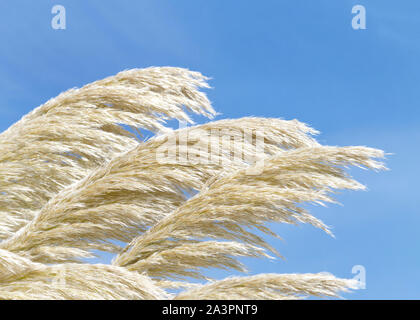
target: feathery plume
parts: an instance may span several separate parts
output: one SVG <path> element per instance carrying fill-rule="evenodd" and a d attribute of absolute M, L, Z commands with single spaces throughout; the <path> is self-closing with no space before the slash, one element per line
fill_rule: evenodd
<path fill-rule="evenodd" d="M 277 253 L 264 239 L 252 232 L 253 227 L 265 233 L 276 236 L 264 223 L 271 222 L 294 224 L 301 223 L 309 223 L 330 233 L 329 227 L 298 205 L 304 203 L 317 203 L 334 202 L 329 193 L 336 189 L 363 189 L 364 187 L 346 174 L 342 167 L 352 165 L 374 169 L 384 169 L 383 164 L 371 158 L 383 158 L 383 151 L 365 147 L 312 147 L 293 150 L 271 157 L 265 161 L 262 173 L 258 175 L 246 175 L 246 168 L 210 180 L 200 193 L 190 199 L 142 235 L 136 238 L 114 259 L 113 264 L 144 273 L 156 278 L 168 277 L 179 278 L 186 276 L 202 278 L 199 269 L 205 267 L 225 267 L 241 269 L 239 262 L 231 257 L 267 255 L 260 250 L 264 249 Z M 207 240 L 225 240 L 242 243 L 242 247 L 238 244 L 221 242 L 222 249 Z"/>
<path fill-rule="evenodd" d="M 0 295 L 0 299 L 171 299 L 175 297 L 163 289 L 184 289 L 175 299 L 300 299 L 311 295 L 319 297 L 336 297 L 339 292 L 357 288 L 357 281 L 336 278 L 329 274 L 264 274 L 213 281 L 204 273 L 203 268 L 247 270 L 237 257 L 271 257 L 278 252 L 254 230 L 278 237 L 266 224 L 272 222 L 293 224 L 308 223 L 331 234 L 330 228 L 301 206 L 306 203 L 321 204 L 333 202 L 332 193 L 338 189 L 364 190 L 363 185 L 352 179 L 344 170 L 349 165 L 378 170 L 385 169 L 383 163 L 375 159 L 384 157 L 383 151 L 365 147 L 322 147 L 312 137 L 316 131 L 300 122 L 250 117 L 237 120 L 223 120 L 174 131 L 165 127 L 166 120 L 175 119 L 193 123 L 187 112 L 213 118 L 215 112 L 206 96 L 199 88 L 207 87 L 206 78 L 199 73 L 179 68 L 166 67 L 128 70 L 111 77 L 63 93 L 32 111 L 0 135 Z M 93 255 L 92 249 L 118 253 L 111 265 L 71 263 Z M 129 126 L 140 134 L 142 129 L 162 134 L 143 143 L 122 125 Z M 187 277 L 210 281 L 205 284 L 189 283 Z M 124 249 L 117 242 L 130 242 Z"/>
<path fill-rule="evenodd" d="M 0 247 L 26 256 L 36 261 L 46 263 L 70 261 L 80 257 L 89 257 L 91 249 L 118 252 L 121 248 L 110 240 L 128 242 L 174 210 L 187 200 L 188 194 L 199 191 L 207 180 L 223 171 L 230 172 L 249 165 L 247 160 L 255 156 L 256 161 L 292 148 L 320 146 L 311 136 L 317 132 L 296 120 L 289 121 L 277 119 L 245 118 L 236 120 L 222 120 L 194 127 L 177 130 L 151 139 L 116 157 L 106 165 L 97 169 L 83 179 L 61 191 L 46 204 L 33 220 L 12 237 L 1 243 Z M 261 154 L 255 149 L 257 129 L 265 144 Z M 159 158 L 159 152 L 176 155 L 175 159 Z M 221 148 L 226 132 L 228 143 L 234 142 L 231 147 Z M 243 131 L 250 131 L 250 139 L 245 139 Z M 196 155 L 202 153 L 207 157 L 197 160 Z M 217 146 L 218 153 L 208 149 Z M 181 159 L 182 154 L 187 154 L 186 159 Z M 236 153 L 242 156 L 235 157 Z M 186 139 L 184 144 L 181 139 Z"/>
<path fill-rule="evenodd" d="M 135 69 L 124 71 L 116 75 L 87 85 L 79 89 L 71 89 L 50 100 L 43 105 L 35 109 L 0 135 L 0 240 L 7 238 L 31 220 L 47 201 L 65 187 L 84 177 L 93 169 L 104 164 L 117 154 L 133 148 L 138 142 L 134 135 L 118 124 L 122 124 L 155 132 L 165 131 L 164 122 L 168 119 L 177 119 L 192 122 L 184 108 L 195 113 L 211 117 L 216 114 L 204 93 L 198 91 L 198 87 L 207 87 L 206 78 L 199 73 L 179 68 L 164 67 L 160 68 Z"/>
<path fill-rule="evenodd" d="M 166 299 L 170 297 L 165 291 L 156 286 L 152 280 L 146 276 L 131 272 L 125 269 L 109 265 L 95 264 L 61 264 L 49 266 L 31 261 L 18 255 L 0 249 L 0 300 L 17 299 L 21 300 L 46 299 L 87 299 L 101 300 L 108 299 Z"/>
<path fill-rule="evenodd" d="M 264 300 L 271 299 L 275 300 L 294 299 L 303 299 L 309 296 L 324 297 L 338 297 L 339 292 L 347 292 L 351 289 L 357 289 L 358 285 L 357 281 L 350 279 L 341 279 L 327 273 L 320 273 L 316 274 L 262 274 L 245 277 L 233 277 L 213 282 L 200 286 L 196 286 L 177 295 L 174 299 L 181 300 L 242 300 L 246 299 L 259 300 Z"/>

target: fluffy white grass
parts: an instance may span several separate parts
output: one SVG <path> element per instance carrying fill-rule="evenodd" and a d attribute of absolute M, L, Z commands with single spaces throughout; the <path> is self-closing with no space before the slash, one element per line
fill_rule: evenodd
<path fill-rule="evenodd" d="M 35 213 L 53 196 L 65 187 L 85 176 L 93 169 L 102 165 L 111 159 L 117 154 L 132 148 L 138 143 L 133 135 L 117 124 L 123 124 L 152 131 L 165 131 L 164 120 L 172 118 L 192 122 L 184 109 L 207 116 L 212 117 L 215 113 L 204 93 L 198 91 L 198 87 L 207 87 L 206 78 L 199 73 L 177 68 L 166 67 L 128 70 L 111 77 L 89 84 L 79 89 L 71 89 L 50 100 L 43 105 L 35 109 L 0 135 L 0 192 L 7 193 L 0 198 L 0 240 L 11 236 L 34 217 Z"/>
<path fill-rule="evenodd" d="M 97 169 L 80 181 L 64 189 L 50 200 L 35 216 L 33 220 L 10 238 L 0 244 L 1 248 L 25 255 L 36 261 L 47 263 L 69 261 L 81 257 L 90 257 L 90 249 L 117 252 L 122 249 L 110 241 L 115 240 L 127 242 L 159 221 L 182 204 L 187 198 L 187 193 L 199 191 L 207 180 L 223 171 L 228 172 L 248 165 L 245 160 L 255 155 L 259 159 L 293 148 L 318 145 L 314 139 L 309 136 L 316 131 L 295 120 L 287 121 L 278 119 L 244 118 L 236 120 L 222 120 L 199 126 L 177 130 L 150 140 L 116 157 L 107 164 Z M 225 129 L 233 134 L 228 139 L 235 139 L 234 135 L 249 130 L 255 132 L 264 128 L 260 133 L 265 142 L 265 149 L 262 154 L 255 154 L 256 139 L 237 139 L 231 150 L 224 150 L 221 154 L 212 153 L 213 159 L 203 162 L 166 162 L 159 159 L 157 150 L 164 148 L 167 152 L 179 155 L 185 151 L 191 155 L 202 152 L 203 144 L 207 147 L 223 144 L 220 134 Z M 187 144 L 181 145 L 172 141 L 179 141 L 180 137 L 188 136 Z M 242 157 L 233 157 L 237 150 L 242 153 Z"/>
<path fill-rule="evenodd" d="M 248 299 L 259 300 L 265 300 L 272 299 L 279 300 L 302 299 L 312 296 L 323 298 L 328 297 L 339 297 L 339 292 L 347 292 L 351 289 L 357 289 L 358 285 L 357 281 L 350 279 L 339 279 L 328 273 L 321 273 L 317 274 L 263 274 L 245 277 L 233 277 L 213 282 L 184 291 L 174 298 L 178 300 L 244 300 Z"/>
<path fill-rule="evenodd" d="M 330 233 L 329 227 L 309 213 L 302 204 L 334 202 L 331 193 L 339 189 L 364 189 L 362 185 L 347 175 L 344 169 L 350 165 L 379 170 L 385 167 L 375 158 L 383 158 L 383 151 L 365 147 L 328 147 L 319 145 L 313 137 L 316 131 L 300 122 L 251 117 L 235 120 L 220 120 L 203 125 L 174 131 L 164 127 L 165 120 L 176 119 L 193 123 L 186 111 L 210 117 L 216 114 L 200 87 L 208 87 L 203 75 L 183 69 L 166 67 L 129 70 L 60 95 L 37 108 L 0 135 L 0 268 L 0 299 L 300 299 L 308 296 L 333 297 L 348 289 L 356 289 L 355 281 L 336 278 L 328 274 L 264 274 L 246 277 L 237 277 L 200 284 L 187 282 L 188 277 L 210 280 L 204 272 L 205 268 L 246 270 L 237 257 L 246 256 L 271 258 L 276 251 L 268 242 L 255 233 L 255 229 L 277 237 L 266 225 L 270 222 L 295 224 L 309 223 Z M 118 253 L 111 265 L 76 263 L 91 255 L 94 249 Z M 142 144 L 119 124 L 162 133 Z M 176 297 L 164 289 L 184 288 Z M 264 143 L 264 150 L 257 150 L 259 136 Z M 124 249 L 117 245 L 116 241 L 129 243 Z M 177 158 L 162 158 L 162 151 Z M 245 138 L 244 132 L 251 132 L 250 139 Z M 185 143 L 179 143 L 187 136 Z"/>
<path fill-rule="evenodd" d="M 330 195 L 332 189 L 363 189 L 364 187 L 346 174 L 342 167 L 352 165 L 375 169 L 384 168 L 382 163 L 371 158 L 383 158 L 383 151 L 364 147 L 323 147 L 300 148 L 273 156 L 265 161 L 261 175 L 248 175 L 246 168 L 210 180 L 200 193 L 190 199 L 143 234 L 135 239 L 114 259 L 113 264 L 146 273 L 153 277 L 161 278 L 166 277 L 182 278 L 186 276 L 200 278 L 204 277 L 199 268 L 215 267 L 243 269 L 242 265 L 232 257 L 264 255 L 263 249 L 277 253 L 265 240 L 253 232 L 252 227 L 275 236 L 266 226 L 267 221 L 292 224 L 301 223 L 309 223 L 330 233 L 329 228 L 299 205 L 305 203 L 315 203 L 334 202 Z M 216 243 L 206 240 L 210 239 L 228 241 Z"/>
<path fill-rule="evenodd" d="M 150 278 L 129 271 L 123 268 L 108 265 L 76 264 L 59 264 L 50 266 L 34 262 L 13 253 L 0 249 L 0 299 L 55 299 L 96 299 L 166 299 L 170 296 L 163 290 L 156 286 Z"/>

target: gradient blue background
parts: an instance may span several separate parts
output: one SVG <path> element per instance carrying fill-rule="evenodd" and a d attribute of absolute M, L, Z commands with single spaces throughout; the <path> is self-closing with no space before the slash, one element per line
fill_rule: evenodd
<path fill-rule="evenodd" d="M 208 95 L 222 116 L 232 118 L 252 115 L 301 120 L 321 131 L 320 142 L 332 145 L 365 145 L 381 148 L 393 154 L 387 161 L 390 171 L 378 173 L 353 169 L 352 174 L 369 187 L 369 192 L 345 192 L 338 197 L 343 206 L 315 207 L 312 212 L 334 228 L 335 239 L 312 227 L 274 226 L 285 241 L 271 240 L 286 259 L 273 262 L 249 260 L 250 273 L 269 272 L 313 272 L 328 271 L 340 277 L 353 277 L 351 270 L 354 265 L 364 265 L 367 273 L 367 288 L 344 296 L 355 299 L 420 299 L 420 255 L 418 247 L 420 238 L 419 191 L 419 170 L 420 32 L 420 2 L 415 0 L 395 1 L 378 0 L 338 1 L 325 0 L 249 1 L 141 1 L 9 0 L 0 2 L 0 130 L 4 130 L 30 110 L 68 88 L 82 85 L 128 68 L 169 65 L 197 70 L 213 78 Z M 351 27 L 351 7 L 357 4 L 365 5 L 367 12 L 367 30 L 354 31 Z M 64 5 L 67 11 L 67 30 L 51 29 L 51 7 L 56 4 Z"/>

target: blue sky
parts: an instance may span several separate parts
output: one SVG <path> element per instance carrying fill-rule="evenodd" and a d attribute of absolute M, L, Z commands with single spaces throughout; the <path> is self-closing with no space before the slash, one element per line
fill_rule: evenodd
<path fill-rule="evenodd" d="M 340 277 L 352 277 L 351 269 L 355 264 L 366 267 L 366 288 L 344 297 L 356 299 L 420 299 L 420 253 L 418 249 L 420 220 L 418 200 L 420 121 L 420 61 L 420 2 L 413 0 L 399 1 L 377 0 L 337 1 L 326 0 L 248 1 L 210 1 L 48 0 L 4 0 L 0 5 L 0 130 L 4 130 L 30 110 L 63 91 L 116 73 L 127 68 L 170 65 L 197 70 L 213 78 L 208 94 L 216 109 L 225 117 L 234 118 L 250 115 L 302 120 L 320 131 L 319 142 L 331 145 L 366 145 L 383 149 L 392 154 L 387 161 L 390 171 L 378 173 L 352 169 L 352 174 L 368 187 L 368 192 L 344 192 L 337 197 L 344 206 L 316 207 L 311 211 L 334 229 L 335 239 L 309 226 L 294 227 L 279 225 L 273 228 L 285 239 L 271 241 L 287 259 L 274 262 L 248 260 L 251 273 L 268 272 L 313 272 L 328 271 Z M 67 30 L 51 29 L 51 8 L 57 4 L 65 5 L 67 15 Z M 367 30 L 351 29 L 352 7 L 358 4 L 365 5 L 367 13 Z"/>

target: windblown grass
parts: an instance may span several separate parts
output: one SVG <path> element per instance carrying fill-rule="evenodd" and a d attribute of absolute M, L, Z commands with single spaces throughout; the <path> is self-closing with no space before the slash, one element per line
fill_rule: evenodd
<path fill-rule="evenodd" d="M 232 173 L 210 179 L 200 193 L 190 199 L 143 234 L 134 239 L 114 260 L 113 264 L 146 273 L 154 277 L 191 277 L 204 278 L 198 270 L 203 267 L 243 269 L 242 265 L 231 257 L 265 255 L 263 248 L 277 254 L 275 249 L 259 236 L 252 232 L 252 227 L 271 235 L 276 235 L 264 224 L 271 222 L 294 224 L 299 223 L 308 223 L 329 233 L 329 228 L 321 221 L 310 214 L 298 204 L 334 202 L 330 195 L 333 189 L 363 189 L 364 187 L 346 174 L 341 167 L 351 165 L 375 169 L 384 169 L 383 164 L 373 159 L 383 157 L 383 151 L 364 147 L 323 147 L 300 148 L 273 156 L 265 161 L 262 173 L 258 175 L 247 175 L 247 169 L 240 169 Z M 207 241 L 208 238 L 227 241 L 217 244 Z"/>
<path fill-rule="evenodd" d="M 0 249 L 0 299 L 18 299 L 22 300 L 43 299 L 127 299 L 166 299 L 170 296 L 163 290 L 158 287 L 146 276 L 131 272 L 124 268 L 100 264 L 95 265 L 89 264 L 65 264 L 47 265 L 33 262 L 18 255 Z"/>
<path fill-rule="evenodd" d="M 0 240 L 11 236 L 33 218 L 43 205 L 59 191 L 87 175 L 92 169 L 102 166 L 117 154 L 135 147 L 138 143 L 133 134 L 117 124 L 123 124 L 156 132 L 165 132 L 164 120 L 172 118 L 192 122 L 184 108 L 195 113 L 211 117 L 216 114 L 204 93 L 198 91 L 198 87 L 208 87 L 205 77 L 198 73 L 178 68 L 149 68 L 124 71 L 115 76 L 91 83 L 79 89 L 71 89 L 50 100 L 27 115 L 0 135 L 0 190 L 8 195 L 0 198 Z"/>
<path fill-rule="evenodd" d="M 331 234 L 329 227 L 306 210 L 304 204 L 334 202 L 332 192 L 342 189 L 359 190 L 365 187 L 350 177 L 344 170 L 349 166 L 380 170 L 385 168 L 380 160 L 385 154 L 380 150 L 364 147 L 337 147 L 321 146 L 313 137 L 317 131 L 298 121 L 250 117 L 234 120 L 221 120 L 175 131 L 165 127 L 165 120 L 176 119 L 193 123 L 188 112 L 212 118 L 216 114 L 205 94 L 198 89 L 208 87 L 204 75 L 184 69 L 167 67 L 128 70 L 113 76 L 61 94 L 28 114 L 0 135 L 0 299 L 300 299 L 308 296 L 335 297 L 349 289 L 357 289 L 356 281 L 336 278 L 329 274 L 261 274 L 213 281 L 206 274 L 205 269 L 212 268 L 245 271 L 246 267 L 239 262 L 238 257 L 272 258 L 279 254 L 256 230 L 276 237 L 267 224 L 272 222 L 293 224 L 308 223 Z M 111 265 L 85 263 L 84 258 L 92 256 L 93 249 L 116 253 Z M 120 124 L 159 133 L 155 138 L 142 142 Z M 208 281 L 200 284 L 189 282 L 190 277 Z M 183 289 L 175 296 L 167 291 L 173 288 Z M 115 243 L 129 243 L 123 247 Z M 263 149 L 257 148 L 262 140 Z"/>
<path fill-rule="evenodd" d="M 258 300 L 265 300 L 272 299 L 279 300 L 302 299 L 312 296 L 323 298 L 328 297 L 339 297 L 338 292 L 347 292 L 351 289 L 358 289 L 358 284 L 356 280 L 339 279 L 330 274 L 323 273 L 317 274 L 263 274 L 245 277 L 233 277 L 213 282 L 184 291 L 174 298 L 178 300 L 245 300 L 249 299 Z"/>
<path fill-rule="evenodd" d="M 254 155 L 255 140 L 238 140 L 231 151 L 213 155 L 212 161 L 200 162 L 159 161 L 157 151 L 163 147 L 171 153 L 171 149 L 178 155 L 184 151 L 194 155 L 201 152 L 202 144 L 208 146 L 222 143 L 219 136 L 212 135 L 213 131 L 227 129 L 235 133 L 250 129 L 254 131 L 264 126 L 265 153 L 256 155 L 261 158 L 276 154 L 286 149 L 318 145 L 309 135 L 315 131 L 296 121 L 256 118 L 244 118 L 236 120 L 222 120 L 199 126 L 174 131 L 150 140 L 115 158 L 76 183 L 65 188 L 48 202 L 44 206 L 31 222 L 10 238 L 0 244 L 0 248 L 23 254 L 36 261 L 47 263 L 71 261 L 78 257 L 89 257 L 92 249 L 114 252 L 122 250 L 110 240 L 129 242 L 140 233 L 156 223 L 187 200 L 187 195 L 200 190 L 207 180 L 221 172 L 232 171 L 248 165 L 245 160 Z M 188 134 L 188 145 L 181 146 L 169 142 Z M 243 153 L 242 157 L 230 157 L 237 149 Z"/>

